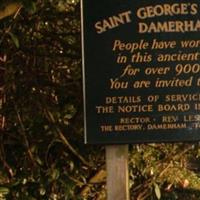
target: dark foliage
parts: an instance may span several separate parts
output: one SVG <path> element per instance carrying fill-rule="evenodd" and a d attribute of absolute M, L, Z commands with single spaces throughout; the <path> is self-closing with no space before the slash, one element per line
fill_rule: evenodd
<path fill-rule="evenodd" d="M 0 157 L 0 199 L 21 200 L 62 200 L 66 199 L 73 200 L 101 200 L 105 199 L 105 167 L 104 148 L 100 146 L 84 146 L 83 141 L 82 80 L 81 68 L 80 13 L 79 1 L 73 0 L 39 0 L 37 1 L 21 1 L 23 6 L 9 16 L 1 19 L 0 42 L 1 104 Z M 152 200 L 160 199 L 164 200 L 187 199 L 196 200 L 200 199 L 199 159 L 200 153 L 198 144 L 153 144 L 149 145 L 130 146 L 130 190 L 132 199 L 143 200 L 143 199 Z"/>

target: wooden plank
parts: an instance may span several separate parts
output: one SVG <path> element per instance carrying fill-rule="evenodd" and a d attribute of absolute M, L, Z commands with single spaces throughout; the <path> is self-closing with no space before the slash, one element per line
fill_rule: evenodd
<path fill-rule="evenodd" d="M 128 145 L 109 145 L 111 146 L 106 146 L 106 160 L 107 180 L 107 200 L 129 200 L 129 188 L 128 169 Z"/>

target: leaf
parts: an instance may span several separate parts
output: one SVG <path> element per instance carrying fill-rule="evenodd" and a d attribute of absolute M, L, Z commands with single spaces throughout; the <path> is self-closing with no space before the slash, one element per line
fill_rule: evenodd
<path fill-rule="evenodd" d="M 12 15 L 16 13 L 20 8 L 22 6 L 20 2 L 9 2 L 5 3 L 2 3 L 6 5 L 0 5 L 0 20 L 4 18 Z"/>
<path fill-rule="evenodd" d="M 53 180 L 57 180 L 58 179 L 60 175 L 60 171 L 58 169 L 54 169 L 52 172 L 51 176 Z"/>
<path fill-rule="evenodd" d="M 32 14 L 36 12 L 36 3 L 32 1 L 23 0 L 23 2 L 22 0 L 25 9 Z"/>
<path fill-rule="evenodd" d="M 158 184 L 154 183 L 154 189 L 157 199 L 160 200 L 161 198 L 161 192 L 159 187 Z"/>
<path fill-rule="evenodd" d="M 39 190 L 41 196 L 44 196 L 46 193 L 46 191 L 44 187 L 41 187 Z"/>
<path fill-rule="evenodd" d="M 38 156 L 35 158 L 38 164 L 42 166 L 43 164 L 43 162 Z"/>
<path fill-rule="evenodd" d="M 0 187 L 0 194 L 5 195 L 9 193 L 10 192 L 9 188 L 4 187 Z"/>
<path fill-rule="evenodd" d="M 7 33 L 10 35 L 10 36 L 16 47 L 19 48 L 20 44 L 19 46 L 19 41 L 17 37 L 17 36 L 10 32 Z"/>

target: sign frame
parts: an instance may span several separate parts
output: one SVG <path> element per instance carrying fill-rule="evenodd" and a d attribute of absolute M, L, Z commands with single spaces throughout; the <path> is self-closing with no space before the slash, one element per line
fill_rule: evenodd
<path fill-rule="evenodd" d="M 200 98 L 199 79 L 198 75 L 200 72 L 199 68 L 200 64 L 198 50 L 200 50 L 198 31 L 200 33 L 200 28 L 197 24 L 200 19 L 200 11 L 195 11 L 200 7 L 200 3 L 196 0 L 182 2 L 169 0 L 159 1 L 147 1 L 143 0 L 132 3 L 129 1 L 115 0 L 116 8 L 112 8 L 113 0 L 103 0 L 97 7 L 97 2 L 87 1 L 81 1 L 82 36 L 83 89 L 84 99 L 84 113 L 85 143 L 92 144 L 117 144 L 167 142 L 191 142 L 200 140 Z M 158 12 L 156 16 L 151 16 L 151 9 L 161 8 L 166 9 L 166 5 L 175 6 L 180 10 L 178 14 L 165 13 L 160 17 Z M 185 33 L 180 32 L 180 26 L 177 25 L 179 21 L 185 23 L 192 20 L 197 23 L 190 31 L 185 27 Z M 150 28 L 152 23 L 159 25 L 158 22 L 167 23 L 169 27 L 160 29 L 161 33 L 157 29 Z M 133 89 L 127 88 L 126 83 L 130 84 L 131 74 L 139 74 L 139 76 L 134 76 L 135 83 L 138 82 L 138 89 L 136 83 Z M 183 46 L 184 41 L 195 42 L 198 47 L 193 48 L 192 52 L 187 46 L 184 50 Z M 192 66 L 196 65 L 196 72 L 183 73 L 185 65 L 185 63 Z M 117 83 L 119 76 L 123 79 L 119 89 L 113 85 Z M 162 56 L 171 55 L 170 60 L 162 61 Z M 146 31 L 141 28 L 144 23 L 149 26 Z M 124 102 L 129 101 L 128 106 L 123 109 L 121 105 L 128 105 L 120 101 Z M 146 10 L 146 16 L 139 16 Z M 125 61 L 131 55 L 132 61 Z M 143 64 L 148 66 L 141 70 Z M 114 19 L 118 19 L 117 27 Z M 130 30 L 130 26 L 135 28 L 135 30 Z M 175 23 L 170 25 L 172 19 Z M 133 49 L 136 44 L 137 50 Z M 178 31 L 174 27 L 176 24 Z M 176 57 L 175 61 L 171 58 Z M 189 36 L 193 38 L 188 40 Z M 166 88 L 165 84 L 169 84 Z M 156 56 L 159 53 L 160 57 Z"/>

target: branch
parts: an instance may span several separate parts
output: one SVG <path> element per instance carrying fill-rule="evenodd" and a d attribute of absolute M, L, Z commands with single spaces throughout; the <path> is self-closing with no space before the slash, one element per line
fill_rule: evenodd
<path fill-rule="evenodd" d="M 0 152 L 0 162 L 2 162 L 3 166 L 6 170 L 10 176 L 10 177 L 14 177 L 14 173 L 12 168 L 11 167 L 7 162 L 5 158 L 4 145 L 2 141 L 2 138 L 3 134 L 0 135 L 1 137 Z"/>
<path fill-rule="evenodd" d="M 87 185 L 82 189 L 81 193 L 80 193 L 82 197 L 88 197 L 88 193 L 89 193 L 91 188 L 93 185 L 94 184 L 101 183 L 105 181 L 106 177 L 106 173 L 105 169 L 101 169 L 91 178 L 89 179 L 91 180 L 89 180 Z"/>
<path fill-rule="evenodd" d="M 30 146 L 28 139 L 26 135 L 26 130 L 24 125 L 20 114 L 16 105 L 15 106 L 15 111 L 17 115 L 18 120 L 20 127 L 22 136 L 24 140 L 26 148 L 27 148 L 27 152 L 30 160 L 31 160 L 33 165 L 35 165 L 34 157 L 31 151 Z"/>
<path fill-rule="evenodd" d="M 83 158 L 74 148 L 69 142 L 62 132 L 57 126 L 56 128 L 56 132 L 58 133 L 59 137 L 65 146 L 78 158 L 79 158 L 80 161 L 87 166 L 92 167 L 92 165 Z M 45 109 L 44 112 L 47 117 L 47 118 L 52 124 L 56 124 L 56 121 L 53 115 L 49 110 Z"/>

